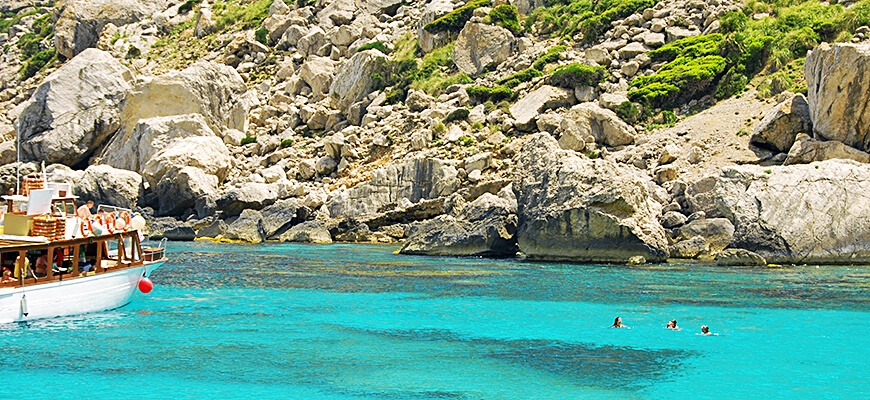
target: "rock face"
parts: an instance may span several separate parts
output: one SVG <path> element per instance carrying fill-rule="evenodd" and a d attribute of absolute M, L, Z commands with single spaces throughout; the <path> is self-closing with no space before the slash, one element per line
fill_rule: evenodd
<path fill-rule="evenodd" d="M 230 129 L 246 132 L 248 111 L 257 101 L 254 95 L 250 93 L 240 75 L 232 67 L 212 62 L 198 62 L 181 71 L 173 71 L 140 84 L 134 88 L 123 107 L 122 118 L 124 125 L 119 137 L 113 139 L 113 146 L 111 150 L 121 154 L 140 120 L 148 118 L 190 114 L 201 114 L 213 132 L 220 133 Z"/>
<path fill-rule="evenodd" d="M 237 219 L 228 225 L 226 232 L 223 233 L 223 237 L 233 240 L 238 240 L 253 243 L 259 243 L 265 240 L 266 236 L 263 218 L 259 211 L 247 209 L 246 208 Z"/>
<path fill-rule="evenodd" d="M 457 217 L 443 215 L 412 227 L 407 241 L 400 252 L 404 254 L 476 256 L 514 256 L 518 250 L 515 238 L 517 224 L 516 207 L 516 200 L 501 198 L 487 192 L 471 203 L 465 205 Z"/>
<path fill-rule="evenodd" d="M 100 34 L 105 26 L 110 23 L 119 26 L 138 21 L 166 8 L 166 0 L 67 0 L 58 2 L 58 7 L 60 14 L 56 22 L 54 40 L 58 53 L 67 58 L 72 58 L 85 50 L 96 46 L 100 38 Z"/>
<path fill-rule="evenodd" d="M 525 131 L 530 131 L 536 128 L 536 119 L 541 112 L 558 107 L 567 107 L 571 105 L 574 97 L 572 93 L 564 89 L 552 86 L 544 85 L 529 93 L 510 107 L 510 111 L 515 120 L 515 124 L 518 129 Z"/>
<path fill-rule="evenodd" d="M 870 95 L 867 90 L 870 86 L 870 43 L 829 45 L 823 42 L 807 55 L 804 71 L 808 86 L 808 103 L 814 131 L 817 138 L 840 141 L 845 144 L 863 151 L 870 151 Z"/>
<path fill-rule="evenodd" d="M 802 164 L 833 159 L 849 159 L 864 163 L 870 163 L 870 154 L 850 147 L 840 142 L 834 141 L 821 141 L 810 138 L 808 134 L 798 134 L 795 142 L 788 153 L 789 154 L 782 165 Z"/>
<path fill-rule="evenodd" d="M 691 211 L 704 211 L 708 217 L 728 218 L 734 225 L 735 233 L 730 247 L 753 251 L 771 263 L 866 263 L 870 258 L 870 210 L 866 207 L 868 190 L 870 186 L 870 166 L 846 160 L 831 160 L 807 165 L 794 165 L 786 167 L 726 167 L 719 176 L 708 177 L 690 185 L 686 192 L 686 198 Z"/>
<path fill-rule="evenodd" d="M 166 175 L 181 167 L 189 166 L 200 168 L 207 174 L 216 176 L 221 183 L 226 177 L 230 164 L 229 152 L 224 143 L 218 137 L 196 136 L 173 140 L 170 145 L 154 155 L 142 168 L 142 174 L 151 185 L 155 185 Z"/>
<path fill-rule="evenodd" d="M 82 163 L 122 125 L 119 109 L 131 87 L 132 76 L 130 71 L 108 53 L 97 49 L 88 49 L 48 76 L 39 86 L 25 105 L 15 125 L 21 137 L 22 159 L 74 165 Z"/>
<path fill-rule="evenodd" d="M 576 156 L 573 152 L 561 150 L 551 135 L 540 133 L 529 138 L 516 160 L 514 191 L 517 197 L 519 222 L 517 237 L 520 249 L 530 258 L 587 262 L 627 262 L 630 257 L 640 255 L 649 261 L 662 261 L 668 256 L 666 233 L 657 220 L 661 213 L 661 206 L 649 196 L 649 178 L 636 175 L 628 168 L 622 167 L 609 160 L 599 159 L 590 160 Z"/>
<path fill-rule="evenodd" d="M 237 188 L 231 188 L 226 191 L 215 201 L 218 208 L 224 211 L 226 215 L 233 216 L 240 215 L 244 209 L 249 209 L 260 210 L 274 203 L 278 196 L 277 188 L 274 184 L 256 183 L 251 182 L 243 185 Z"/>
<path fill-rule="evenodd" d="M 756 127 L 750 139 L 750 143 L 758 146 L 770 148 L 782 152 L 788 152 L 791 148 L 795 141 L 795 136 L 799 133 L 812 133 L 812 123 L 810 119 L 809 107 L 805 97 L 800 93 L 777 105 L 775 109 L 768 113 Z"/>
<path fill-rule="evenodd" d="M 357 53 L 341 66 L 336 74 L 335 78 L 329 88 L 330 96 L 336 100 L 340 109 L 346 111 L 354 103 L 358 101 L 372 90 L 374 82 L 373 75 L 378 72 L 381 68 L 382 63 L 386 56 L 378 50 L 368 50 Z"/>
<path fill-rule="evenodd" d="M 456 168 L 438 159 L 420 157 L 401 164 L 391 166 L 373 171 L 371 181 L 356 186 L 347 190 L 333 192 L 333 196 L 327 201 L 326 206 L 329 210 L 331 216 L 346 216 L 351 217 L 375 213 L 383 206 L 390 203 L 398 203 L 401 199 L 406 199 L 413 203 L 426 199 L 431 199 L 452 194 L 459 185 Z"/>
<path fill-rule="evenodd" d="M 586 137 L 591 135 L 597 143 L 612 147 L 633 144 L 636 133 L 635 129 L 623 121 L 612 111 L 605 109 L 594 103 L 588 102 L 573 106 L 562 121 L 557 131 L 562 137 L 559 142 L 566 146 L 571 143 L 583 142 Z"/>
<path fill-rule="evenodd" d="M 453 60 L 459 70 L 472 76 L 480 74 L 489 68 L 500 64 L 509 58 L 513 52 L 515 39 L 511 32 L 502 27 L 478 23 L 468 22 L 460 33 L 456 41 L 453 54 Z"/>
<path fill-rule="evenodd" d="M 139 174 L 132 171 L 117 169 L 107 165 L 92 165 L 87 168 L 79 179 L 75 181 L 74 193 L 81 198 L 87 200 L 94 200 L 97 205 L 103 204 L 127 208 L 135 208 L 142 194 L 142 187 L 143 179 Z"/>
<path fill-rule="evenodd" d="M 328 230 L 320 221 L 309 221 L 291 227 L 288 231 L 278 236 L 278 240 L 284 242 L 320 243 L 325 244 L 332 243 L 332 239 Z"/>
<path fill-rule="evenodd" d="M 153 188 L 158 197 L 157 215 L 180 215 L 188 209 L 196 209 L 198 217 L 205 217 L 209 208 L 209 201 L 213 203 L 218 188 L 218 178 L 214 175 L 208 174 L 195 167 L 180 167 L 162 176 Z"/>
<path fill-rule="evenodd" d="M 416 26 L 418 35 L 418 43 L 423 52 L 427 53 L 449 42 L 450 36 L 448 32 L 432 33 L 424 29 L 425 25 L 446 14 L 453 10 L 453 5 L 451 1 L 447 0 L 435 0 L 425 5 L 421 17 Z"/>
<path fill-rule="evenodd" d="M 149 222 L 146 228 L 149 236 L 152 240 L 158 240 L 164 238 L 169 240 L 188 241 L 194 240 L 196 237 L 196 231 L 189 225 L 170 217 L 163 217 Z"/>

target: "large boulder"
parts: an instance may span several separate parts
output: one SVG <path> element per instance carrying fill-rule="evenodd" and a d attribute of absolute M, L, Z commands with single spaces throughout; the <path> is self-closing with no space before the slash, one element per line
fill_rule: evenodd
<path fill-rule="evenodd" d="M 129 70 L 107 52 L 95 49 L 88 49 L 48 76 L 24 105 L 21 113 L 15 124 L 20 136 L 22 159 L 76 165 L 83 163 L 121 126 L 121 114 L 119 110 L 131 85 L 133 78 Z"/>
<path fill-rule="evenodd" d="M 780 167 L 740 166 L 723 168 L 721 175 L 704 178 L 690 185 L 685 194 L 690 212 L 703 211 L 709 217 L 727 218 L 733 223 L 735 231 L 730 247 L 753 251 L 772 263 L 859 263 L 864 264 L 870 261 L 870 208 L 866 207 L 866 194 L 870 188 L 870 165 L 844 160 L 830 160 L 811 164 Z"/>
<path fill-rule="evenodd" d="M 261 211 L 264 222 L 265 236 L 269 238 L 282 233 L 288 229 L 293 222 L 298 222 L 299 211 L 302 206 L 300 200 L 296 199 L 287 199 L 283 200 L 279 200 L 273 204 L 266 207 Z"/>
<path fill-rule="evenodd" d="M 414 225 L 410 230 L 408 239 L 400 252 L 404 254 L 476 256 L 514 256 L 518 250 L 515 237 L 517 225 L 516 200 L 512 198 L 506 199 L 487 193 L 470 203 L 466 204 L 457 216 L 445 215 Z"/>
<path fill-rule="evenodd" d="M 664 230 L 658 221 L 662 208 L 652 197 L 648 188 L 655 187 L 645 175 L 606 159 L 590 159 L 578 156 L 572 151 L 561 150 L 555 139 L 548 134 L 540 133 L 530 137 L 515 160 L 514 191 L 517 197 L 519 222 L 517 238 L 520 249 L 530 258 L 587 262 L 626 262 L 633 256 L 642 256 L 649 261 L 662 261 L 668 256 L 668 243 Z"/>
<path fill-rule="evenodd" d="M 213 202 L 218 189 L 218 178 L 214 175 L 205 173 L 201 168 L 185 166 L 187 167 L 175 168 L 161 178 L 152 189 L 157 195 L 158 203 L 157 214 L 178 216 L 190 209 L 196 210 L 198 218 L 206 217 L 209 210 L 209 201 Z"/>
<path fill-rule="evenodd" d="M 330 96 L 336 100 L 338 108 L 346 112 L 350 106 L 360 100 L 373 90 L 375 81 L 373 76 L 380 71 L 386 56 L 378 50 L 374 49 L 356 53 L 339 68 L 329 88 Z"/>
<path fill-rule="evenodd" d="M 149 221 L 146 227 L 146 231 L 150 239 L 157 240 L 165 238 L 169 240 L 186 241 L 193 241 L 196 237 L 196 231 L 188 224 L 170 217 L 165 217 Z"/>
<path fill-rule="evenodd" d="M 129 135 L 125 135 L 127 140 L 123 140 L 119 137 L 111 142 L 100 161 L 118 168 L 142 172 L 147 162 L 177 139 L 196 136 L 209 137 L 215 137 L 214 133 L 204 118 L 201 114 L 184 114 L 161 117 L 157 117 L 140 119 Z"/>
<path fill-rule="evenodd" d="M 137 173 L 132 171 L 117 169 L 107 165 L 92 165 L 87 168 L 78 180 L 74 182 L 73 193 L 83 199 L 94 200 L 96 204 L 103 204 L 126 208 L 132 208 L 137 205 L 143 190 L 143 178 Z"/>
<path fill-rule="evenodd" d="M 782 165 L 802 164 L 833 159 L 849 159 L 864 163 L 870 163 L 870 154 L 856 149 L 837 141 L 823 141 L 812 139 L 808 134 L 799 134 Z"/>
<path fill-rule="evenodd" d="M 240 215 L 243 210 L 248 209 L 260 210 L 267 206 L 274 204 L 278 197 L 279 191 L 277 185 L 273 184 L 257 183 L 250 182 L 244 184 L 240 187 L 227 189 L 224 193 L 220 195 L 216 201 L 217 208 L 221 210 L 228 216 L 233 216 Z"/>
<path fill-rule="evenodd" d="M 300 76 L 304 82 L 310 86 L 314 95 L 321 96 L 329 92 L 335 74 L 336 62 L 326 57 L 320 57 L 312 56 L 300 67 Z"/>
<path fill-rule="evenodd" d="M 266 236 L 263 217 L 259 211 L 247 209 L 242 211 L 241 215 L 231 223 L 227 227 L 226 231 L 221 235 L 225 238 L 232 240 L 236 240 L 253 243 L 259 243 L 265 240 Z"/>
<path fill-rule="evenodd" d="M 229 66 L 209 61 L 203 61 L 194 64 L 181 71 L 173 71 L 138 84 L 132 91 L 124 105 L 122 115 L 123 129 L 114 140 L 113 146 L 125 146 L 139 121 L 147 118 L 191 114 L 201 114 L 213 132 L 221 133 L 231 129 L 246 132 L 248 112 L 257 102 L 255 94 L 249 91 L 243 80 L 236 70 Z"/>
<path fill-rule="evenodd" d="M 808 102 L 814 132 L 817 138 L 839 141 L 863 151 L 870 151 L 870 92 L 870 43 L 854 44 L 846 44 L 840 43 L 831 45 L 824 43 L 818 46 L 807 55 L 804 70 L 808 87 Z"/>
<path fill-rule="evenodd" d="M 184 138 L 179 138 L 172 141 L 164 148 L 155 154 L 142 168 L 142 174 L 150 185 L 156 185 L 165 175 L 178 168 L 187 166 L 201 168 L 204 173 L 216 176 L 220 183 L 224 181 L 228 173 L 231 163 L 228 149 L 220 138 L 213 136 L 193 136 Z"/>
<path fill-rule="evenodd" d="M 283 242 L 319 243 L 324 244 L 332 243 L 332 239 L 328 229 L 320 221 L 308 221 L 294 226 L 285 232 L 279 235 L 277 239 Z"/>
<path fill-rule="evenodd" d="M 812 133 L 812 123 L 810 119 L 809 107 L 805 97 L 800 93 L 779 104 L 765 116 L 755 129 L 749 142 L 757 146 L 769 148 L 781 152 L 788 152 L 794 143 L 797 133 Z"/>
<path fill-rule="evenodd" d="M 423 10 L 421 16 L 416 25 L 418 37 L 418 43 L 421 49 L 424 53 L 428 53 L 437 48 L 447 44 L 450 40 L 450 34 L 447 32 L 441 32 L 433 33 L 425 29 L 425 25 L 453 11 L 453 3 L 449 0 L 435 0 L 426 4 Z"/>
<path fill-rule="evenodd" d="M 707 250 L 712 256 L 724 249 L 733 241 L 735 228 L 731 221 L 725 218 L 706 218 L 692 221 L 683 226 L 679 230 L 679 237 L 683 239 L 691 239 L 695 237 L 699 237 L 703 238 L 707 246 Z"/>
<path fill-rule="evenodd" d="M 573 103 L 574 97 L 573 93 L 564 89 L 547 85 L 543 85 L 527 94 L 514 104 L 510 106 L 510 110 L 511 114 L 515 120 L 515 125 L 519 130 L 526 131 L 530 131 L 536 128 L 536 121 L 539 114 L 547 110 L 560 107 L 570 107 Z"/>
<path fill-rule="evenodd" d="M 505 61 L 512 55 L 515 45 L 515 39 L 512 33 L 506 29 L 498 26 L 469 22 L 465 26 L 460 33 L 454 46 L 453 60 L 458 69 L 467 74 L 474 76 L 500 64 Z"/>
<path fill-rule="evenodd" d="M 58 53 L 68 59 L 74 57 L 86 49 L 95 47 L 99 41 L 103 28 L 110 23 L 116 26 L 122 26 L 139 21 L 165 9 L 167 0 L 65 0 L 57 2 L 56 6 L 59 11 L 59 15 L 54 27 L 54 42 Z"/>
<path fill-rule="evenodd" d="M 346 190 L 339 190 L 331 193 L 331 197 L 326 204 L 332 217 L 343 216 L 352 217 L 376 213 L 382 207 L 390 203 L 399 203 L 402 199 L 406 199 L 412 203 L 449 195 L 455 192 L 459 184 L 458 172 L 456 168 L 439 159 L 422 157 L 418 157 L 401 164 L 392 164 L 372 172 L 372 179 Z"/>
<path fill-rule="evenodd" d="M 594 138 L 596 143 L 612 147 L 633 144 L 636 134 L 636 130 L 618 117 L 613 111 L 601 107 L 597 104 L 592 102 L 585 102 L 572 107 L 561 122 L 557 132 L 560 136 L 560 145 L 567 149 L 572 149 L 570 145 L 574 143 L 581 143 L 590 135 Z"/>

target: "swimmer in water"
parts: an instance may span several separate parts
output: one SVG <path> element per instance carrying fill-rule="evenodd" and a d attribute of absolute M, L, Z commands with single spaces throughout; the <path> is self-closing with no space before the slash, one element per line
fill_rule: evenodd
<path fill-rule="evenodd" d="M 614 323 L 611 327 L 612 328 L 628 328 L 627 326 L 622 324 L 622 320 L 621 317 L 616 317 Z"/>
<path fill-rule="evenodd" d="M 714 335 L 714 334 L 710 332 L 708 326 L 706 325 L 702 325 L 701 328 L 701 334 L 706 335 Z"/>
<path fill-rule="evenodd" d="M 677 321 L 674 319 L 667 322 L 666 329 L 670 330 L 674 330 L 679 331 L 682 329 L 677 326 Z"/>

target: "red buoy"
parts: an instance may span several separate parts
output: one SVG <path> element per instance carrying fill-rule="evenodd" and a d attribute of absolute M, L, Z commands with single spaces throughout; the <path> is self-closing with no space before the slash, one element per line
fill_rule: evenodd
<path fill-rule="evenodd" d="M 150 292 L 153 288 L 153 284 L 151 280 L 149 278 L 145 277 L 138 282 L 138 287 L 141 292 L 146 294 Z"/>

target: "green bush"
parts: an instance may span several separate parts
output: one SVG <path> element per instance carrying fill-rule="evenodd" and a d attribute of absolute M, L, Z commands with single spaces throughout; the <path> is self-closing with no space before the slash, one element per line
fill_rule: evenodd
<path fill-rule="evenodd" d="M 35 54 L 25 62 L 20 71 L 21 79 L 27 79 L 35 75 L 48 64 L 56 59 L 56 51 L 53 47 L 52 49 L 44 50 Z"/>
<path fill-rule="evenodd" d="M 532 68 L 543 71 L 547 64 L 558 61 L 559 57 L 559 54 L 566 50 L 566 46 L 559 45 L 551 48 L 545 53 L 538 57 L 533 63 Z"/>
<path fill-rule="evenodd" d="M 490 0 L 474 0 L 431 22 L 425 25 L 424 29 L 430 33 L 449 32 L 456 32 L 460 31 L 471 17 L 475 9 L 480 7 L 492 5 Z"/>
<path fill-rule="evenodd" d="M 705 94 L 715 79 L 726 69 L 726 59 L 717 55 L 708 55 L 698 58 L 680 57 L 662 67 L 654 75 L 637 77 L 631 84 L 638 89 L 629 91 L 628 95 L 631 100 L 642 104 L 648 108 L 672 108 L 697 96 Z M 639 90 L 652 85 L 655 85 L 653 92 Z M 676 88 L 676 93 L 671 89 Z M 667 88 L 665 92 L 660 91 Z"/>
<path fill-rule="evenodd" d="M 127 53 L 126 58 L 130 59 L 131 58 L 138 58 L 141 54 L 141 50 L 138 48 L 134 46 L 130 46 Z"/>
<path fill-rule="evenodd" d="M 291 147 L 294 143 L 295 142 L 291 139 L 283 139 L 280 144 L 280 148 L 286 148 Z"/>
<path fill-rule="evenodd" d="M 498 5 L 493 8 L 487 16 L 489 23 L 495 25 L 503 27 L 507 29 L 515 35 L 521 32 L 522 28 L 519 24 L 519 15 L 517 7 L 510 5 Z"/>
<path fill-rule="evenodd" d="M 260 28 L 255 31 L 255 39 L 259 42 L 264 45 L 268 45 L 269 36 L 268 35 L 268 29 L 264 27 Z"/>
<path fill-rule="evenodd" d="M 658 0 L 551 0 L 546 2 L 546 7 L 539 7 L 530 12 L 525 21 L 525 28 L 529 31 L 534 25 L 540 33 L 558 37 L 572 36 L 582 32 L 584 40 L 588 42 L 595 39 L 611 26 L 611 22 L 627 17 L 632 14 L 655 5 Z"/>
<path fill-rule="evenodd" d="M 444 123 L 449 123 L 449 122 L 466 120 L 470 112 L 467 108 L 458 108 L 448 114 L 444 119 Z"/>
<path fill-rule="evenodd" d="M 257 141 L 257 137 L 255 136 L 246 136 L 241 140 L 240 145 L 244 146 L 248 144 L 254 143 Z"/>
<path fill-rule="evenodd" d="M 554 71 L 550 79 L 552 85 L 568 88 L 573 88 L 577 86 L 596 86 L 605 79 L 606 69 L 600 66 L 593 66 L 577 63 L 572 63 L 558 68 Z"/>
<path fill-rule="evenodd" d="M 508 88 L 504 86 L 491 87 L 481 86 L 469 86 L 465 88 L 470 98 L 478 103 L 483 103 L 488 101 L 497 102 L 513 98 L 513 92 Z"/>
<path fill-rule="evenodd" d="M 543 74 L 540 70 L 532 68 L 528 68 L 524 70 L 513 74 L 496 82 L 499 84 L 507 86 L 507 87 L 512 88 L 523 82 L 527 82 L 537 77 L 543 76 Z"/>
<path fill-rule="evenodd" d="M 378 41 L 374 41 L 360 46 L 357 52 L 360 52 L 371 49 L 376 49 L 380 51 L 385 54 L 389 54 L 389 50 L 387 48 L 382 42 Z"/>
<path fill-rule="evenodd" d="M 636 104 L 629 101 L 625 101 L 617 106 L 614 112 L 622 119 L 627 122 L 632 123 L 637 121 L 641 115 L 640 109 Z"/>
<path fill-rule="evenodd" d="M 214 9 L 216 12 L 216 29 L 221 30 L 236 26 L 241 29 L 250 29 L 261 25 L 262 23 L 269 14 L 269 8 L 274 0 L 254 0 L 249 2 L 227 2 L 223 8 L 219 9 L 216 3 Z"/>
<path fill-rule="evenodd" d="M 474 138 L 465 135 L 458 137 L 458 141 L 460 145 L 465 146 L 470 146 L 474 144 L 475 142 Z"/>
<path fill-rule="evenodd" d="M 197 4 L 201 3 L 202 0 L 187 0 L 178 7 L 178 13 L 181 14 L 185 14 L 193 10 L 193 9 Z"/>

